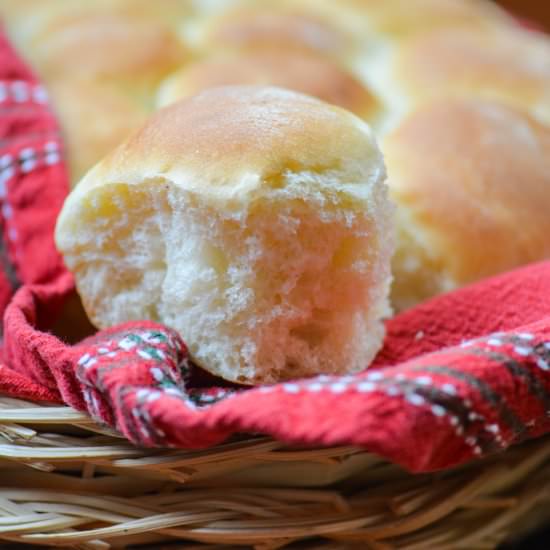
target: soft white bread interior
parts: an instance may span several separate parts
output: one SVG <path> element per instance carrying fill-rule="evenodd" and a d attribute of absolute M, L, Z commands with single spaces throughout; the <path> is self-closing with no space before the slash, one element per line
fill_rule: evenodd
<path fill-rule="evenodd" d="M 210 372 L 239 383 L 265 383 L 321 373 L 346 373 L 365 369 L 381 345 L 384 330 L 382 320 L 389 312 L 390 260 L 392 248 L 392 208 L 387 196 L 383 158 L 367 125 L 347 111 L 307 96 L 277 88 L 234 86 L 211 89 L 159 111 L 137 132 L 86 175 L 68 198 L 58 221 L 55 240 L 75 278 L 86 310 L 98 328 L 133 319 L 159 320 L 181 331 L 195 360 Z"/>

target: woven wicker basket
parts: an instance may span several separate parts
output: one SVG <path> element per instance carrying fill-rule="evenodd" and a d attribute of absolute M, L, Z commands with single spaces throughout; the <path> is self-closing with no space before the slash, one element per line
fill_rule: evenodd
<path fill-rule="evenodd" d="M 0 398 L 0 539 L 44 546 L 64 546 L 94 550 L 140 545 L 159 550 L 170 542 L 179 541 L 177 548 L 252 547 L 265 550 L 286 547 L 337 549 L 350 548 L 405 549 L 492 548 L 518 530 L 519 523 L 525 529 L 550 519 L 550 438 L 524 444 L 499 455 L 460 468 L 427 475 L 414 475 L 357 448 L 295 449 L 266 438 L 240 438 L 206 451 L 141 450 L 94 424 L 90 418 L 67 407 L 42 407 L 15 399 Z"/>

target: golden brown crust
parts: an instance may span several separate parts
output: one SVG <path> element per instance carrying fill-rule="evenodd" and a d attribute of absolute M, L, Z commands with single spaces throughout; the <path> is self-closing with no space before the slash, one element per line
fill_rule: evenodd
<path fill-rule="evenodd" d="M 379 103 L 361 82 L 350 73 L 331 60 L 317 54 L 285 51 L 277 52 L 272 51 L 268 52 L 263 51 L 256 53 L 244 53 L 238 56 L 218 56 L 191 64 L 169 77 L 160 89 L 158 97 L 160 105 L 167 105 L 179 99 L 191 96 L 208 88 L 226 85 L 270 85 L 289 89 L 317 97 L 322 100 L 349 110 L 367 120 L 373 119 L 379 108 Z"/>
<path fill-rule="evenodd" d="M 97 2 L 66 2 L 62 0 L 1 0 L 0 5 L 0 15 L 5 25 L 5 29 L 13 42 L 22 52 L 26 58 L 33 63 L 40 53 L 36 49 L 33 40 L 36 35 L 58 18 L 62 18 L 71 15 L 77 15 L 83 17 L 89 14 L 97 13 Z"/>
<path fill-rule="evenodd" d="M 353 37 L 337 25 L 332 24 L 316 13 L 296 7 L 292 8 L 282 5 L 272 4 L 262 8 L 252 5 L 229 10 L 216 17 L 209 18 L 202 32 L 201 47 L 207 50 L 220 50 L 257 51 L 261 49 L 292 50 L 315 52 L 334 57 L 343 57 L 355 46 Z"/>
<path fill-rule="evenodd" d="M 95 79 L 117 80 L 135 88 L 153 85 L 183 62 L 189 56 L 175 34 L 169 27 L 155 22 L 113 13 L 76 14 L 55 17 L 36 34 L 27 48 L 34 51 L 33 57 L 41 75 L 49 82 L 55 79 L 68 76 Z"/>
<path fill-rule="evenodd" d="M 407 118 L 384 142 L 383 149 L 386 159 L 391 194 L 398 204 L 402 213 L 402 229 L 414 240 L 454 286 L 550 256 L 550 131 L 527 115 L 497 103 L 478 100 L 443 100 L 425 106 Z M 407 277 L 405 266 L 398 264 L 396 277 Z M 406 293 L 406 278 L 401 292 Z"/>
<path fill-rule="evenodd" d="M 394 73 L 401 87 L 417 101 L 426 101 L 435 97 L 465 95 L 493 98 L 535 111 L 547 112 L 550 117 L 550 40 L 544 36 L 518 30 L 504 29 L 488 32 L 457 28 L 441 30 L 421 35 L 403 43 L 400 47 Z"/>
<path fill-rule="evenodd" d="M 210 89 L 155 113 L 142 128 L 104 160 L 82 181 L 83 188 L 102 184 L 106 175 L 113 181 L 123 172 L 126 181 L 132 181 L 131 173 L 143 178 L 144 174 L 161 174 L 184 168 L 188 176 L 184 179 L 187 185 L 201 188 L 206 180 L 216 188 L 235 187 L 235 181 L 241 181 L 244 192 L 263 184 L 256 174 L 268 175 L 283 172 L 284 163 L 296 158 L 298 150 L 304 169 L 314 169 L 322 164 L 324 168 L 340 163 L 342 158 L 359 158 L 363 155 L 374 154 L 374 150 L 364 152 L 366 125 L 351 113 L 308 96 L 277 88 L 249 86 L 229 86 Z M 181 162 L 181 152 L 185 150 L 185 164 Z M 247 154 L 245 164 L 242 157 L 244 150 Z M 239 190 L 234 188 L 231 192 L 238 196 Z"/>
<path fill-rule="evenodd" d="M 373 31 L 398 39 L 438 28 L 460 27 L 486 29 L 496 26 L 512 24 L 512 20 L 506 13 L 491 2 L 475 0 L 343 0 L 343 5 L 355 11 L 358 16 L 363 16 L 365 24 Z M 321 2 L 332 3 L 332 0 L 321 0 Z"/>
<path fill-rule="evenodd" d="M 193 13 L 192 1 L 190 0 L 131 0 L 100 0 L 104 5 L 104 10 L 120 14 L 134 18 L 140 18 L 146 21 L 159 21 L 173 25 L 178 25 L 186 17 Z M 94 0 L 95 4 L 99 0 Z"/>

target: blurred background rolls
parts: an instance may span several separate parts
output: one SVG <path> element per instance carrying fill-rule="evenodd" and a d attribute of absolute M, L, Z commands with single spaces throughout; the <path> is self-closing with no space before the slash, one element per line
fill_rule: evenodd
<path fill-rule="evenodd" d="M 387 160 L 388 183 L 397 206 L 398 232 L 393 304 L 397 310 L 479 278 L 550 256 L 545 240 L 534 226 L 547 230 L 540 210 L 546 206 L 546 134 L 550 120 L 550 41 L 547 35 L 521 24 L 512 15 L 488 0 L 169 0 L 98 0 L 94 2 L 73 2 L 65 0 L 0 0 L 0 14 L 13 41 L 44 81 L 61 124 L 69 157 L 72 186 L 100 159 L 139 128 L 155 110 L 219 85 L 273 85 L 311 95 L 355 113 L 372 127 Z M 526 15 L 542 12 L 544 3 L 509 1 L 505 5 L 524 10 Z"/>

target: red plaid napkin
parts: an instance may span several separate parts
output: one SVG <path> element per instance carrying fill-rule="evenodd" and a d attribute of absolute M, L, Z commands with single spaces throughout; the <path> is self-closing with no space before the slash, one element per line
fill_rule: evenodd
<path fill-rule="evenodd" d="M 44 330 L 50 328 L 73 289 L 73 282 L 52 244 L 55 219 L 68 188 L 56 121 L 49 110 L 44 90 L 0 36 L 0 188 L 2 239 L 0 250 L 0 307 L 5 310 L 0 391 L 12 396 L 41 401 L 64 402 L 119 430 L 137 445 L 201 447 L 213 445 L 238 432 L 264 433 L 294 444 L 329 445 L 358 444 L 414 471 L 427 471 L 452 466 L 550 431 L 550 261 L 497 277 L 428 302 L 389 321 L 386 343 L 372 367 L 359 375 L 339 377 L 322 376 L 252 390 L 223 386 L 220 381 L 201 383 L 180 336 L 168 328 L 148 322 L 136 322 L 106 330 L 72 347 Z"/>

